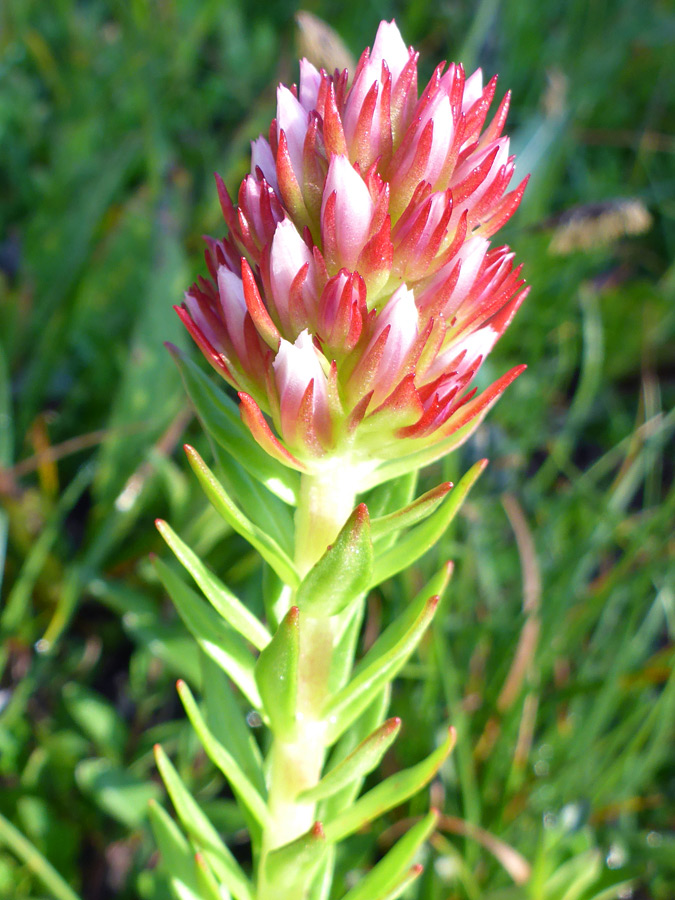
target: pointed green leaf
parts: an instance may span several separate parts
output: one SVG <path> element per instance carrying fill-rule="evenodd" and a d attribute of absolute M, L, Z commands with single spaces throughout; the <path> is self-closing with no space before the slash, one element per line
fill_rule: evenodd
<path fill-rule="evenodd" d="M 292 888 L 297 892 L 296 896 L 300 898 L 304 895 L 327 851 L 328 846 L 321 823 L 316 822 L 312 828 L 299 838 L 272 851 L 266 858 L 264 877 L 269 884 L 274 884 L 281 896 L 288 890 Z"/>
<path fill-rule="evenodd" d="M 204 651 L 225 671 L 254 706 L 260 709 L 261 701 L 254 679 L 254 659 L 238 634 L 225 623 L 221 617 L 190 588 L 161 559 L 155 558 L 153 562 L 156 571 L 162 583 L 173 601 L 180 616 L 187 628 L 197 640 Z"/>
<path fill-rule="evenodd" d="M 263 703 L 263 707 L 269 718 L 273 731 L 285 739 L 291 739 L 296 730 L 296 713 L 298 686 L 298 666 L 300 651 L 299 616 L 298 608 L 294 606 L 288 612 L 267 647 L 261 652 L 255 667 L 255 679 Z"/>
<path fill-rule="evenodd" d="M 391 718 L 369 736 L 348 756 L 326 774 L 316 786 L 306 791 L 298 798 L 300 802 L 316 802 L 334 794 L 352 782 L 361 779 L 375 768 L 379 763 L 387 750 L 396 738 L 400 730 L 401 722 L 400 718 Z"/>
<path fill-rule="evenodd" d="M 468 471 L 437 510 L 423 523 L 412 529 L 385 552 L 376 556 L 371 586 L 378 584 L 410 566 L 439 540 L 458 511 L 473 485 L 487 465 L 487 460 L 481 460 Z"/>
<path fill-rule="evenodd" d="M 329 684 L 330 693 L 335 693 L 345 685 L 351 675 L 365 610 L 365 595 L 362 595 L 360 600 L 348 607 L 336 620 L 337 625 L 334 650 L 331 665 Z"/>
<path fill-rule="evenodd" d="M 292 561 L 276 542 L 252 523 L 235 504 L 229 496 L 194 448 L 184 445 L 190 464 L 207 496 L 215 508 L 231 526 L 235 530 L 246 539 L 275 570 L 286 583 L 298 587 L 299 578 Z"/>
<path fill-rule="evenodd" d="M 356 668 L 354 677 L 344 688 L 331 697 L 323 711 L 323 715 L 328 723 L 327 742 L 331 743 L 354 721 L 386 683 L 392 680 L 413 652 L 433 618 L 439 602 L 438 595 L 427 599 L 419 600 L 407 609 L 405 615 L 391 625 L 376 642 Z"/>
<path fill-rule="evenodd" d="M 156 801 L 152 800 L 148 806 L 149 821 L 160 853 L 162 865 L 168 876 L 171 888 L 179 900 L 201 900 L 200 891 L 195 870 L 194 852 L 189 843 L 171 817 Z"/>
<path fill-rule="evenodd" d="M 197 853 L 194 858 L 194 862 L 198 885 L 200 890 L 200 900 L 224 900 L 221 890 L 209 867 L 206 857 L 199 853 Z"/>
<path fill-rule="evenodd" d="M 318 618 L 336 615 L 368 588 L 372 576 L 373 562 L 373 552 L 368 511 L 365 504 L 360 504 L 354 510 L 333 543 L 305 577 L 297 591 L 295 601 L 304 614 Z"/>
<path fill-rule="evenodd" d="M 342 900 L 386 900 L 391 897 L 400 896 L 403 890 L 420 873 L 421 868 L 413 870 L 410 867 L 419 848 L 428 838 L 435 828 L 438 821 L 438 813 L 434 810 L 413 826 L 353 889 Z"/>
<path fill-rule="evenodd" d="M 240 507 L 245 507 L 248 516 L 255 525 L 277 542 L 287 554 L 292 554 L 294 533 L 293 512 L 291 508 L 252 476 L 231 456 L 221 446 L 214 442 L 211 446 L 215 463 L 216 474 L 226 491 Z"/>
<path fill-rule="evenodd" d="M 421 496 L 416 500 L 398 511 L 373 519 L 371 523 L 372 540 L 375 541 L 385 536 L 410 527 L 431 515 L 439 506 L 452 487 L 451 482 L 444 482 Z"/>
<path fill-rule="evenodd" d="M 0 812 L 0 846 L 7 846 L 36 877 L 45 886 L 53 900 L 81 900 L 59 873 L 29 840 Z"/>
<path fill-rule="evenodd" d="M 260 650 L 270 642 L 269 632 L 253 613 L 212 574 L 193 551 L 184 543 L 165 521 L 158 519 L 155 524 L 160 533 L 177 558 L 190 574 L 217 612 L 237 631 L 248 641 Z"/>
<path fill-rule="evenodd" d="M 450 728 L 446 739 L 441 746 L 422 762 L 390 777 L 361 797 L 353 804 L 339 813 L 325 825 L 326 839 L 330 842 L 336 842 L 353 833 L 394 807 L 399 805 L 422 789 L 435 775 L 443 762 L 451 751 L 455 742 L 455 730 Z"/>
<path fill-rule="evenodd" d="M 232 788 L 261 826 L 266 827 L 271 824 L 271 819 L 266 802 L 250 781 L 234 758 L 217 740 L 207 726 L 188 686 L 180 679 L 177 683 L 177 690 L 189 719 L 200 740 L 205 751 L 214 764 L 219 768 L 230 784 Z"/>
<path fill-rule="evenodd" d="M 330 757 L 331 768 L 336 766 L 352 752 L 374 729 L 381 724 L 389 707 L 391 696 L 391 685 L 387 684 L 375 697 L 364 711 L 342 736 L 335 746 Z M 361 791 L 363 779 L 357 779 L 337 793 L 323 801 L 319 807 L 320 815 L 322 820 L 329 820 L 344 808 L 352 803 Z"/>
<path fill-rule="evenodd" d="M 206 431 L 251 474 L 286 503 L 295 504 L 299 490 L 299 478 L 297 473 L 280 464 L 266 453 L 255 440 L 241 419 L 236 403 L 224 392 L 218 389 L 193 361 L 179 352 L 172 344 L 169 349 L 179 369 L 186 390 Z"/>
<path fill-rule="evenodd" d="M 424 871 L 424 867 L 419 864 L 414 865 L 392 889 L 385 894 L 374 897 L 371 900 L 398 900 L 404 893 L 410 885 L 414 883 Z"/>
<path fill-rule="evenodd" d="M 262 757 L 259 747 L 231 684 L 223 671 L 205 653 L 200 653 L 200 659 L 203 675 L 202 680 L 202 694 L 204 701 L 205 717 L 209 728 L 215 737 L 234 757 L 259 793 L 264 796 L 266 790 Z"/>
<path fill-rule="evenodd" d="M 159 771 L 181 823 L 191 839 L 206 857 L 217 876 L 230 892 L 236 900 L 253 900 L 253 890 L 249 881 L 211 823 L 195 801 L 160 745 L 155 745 L 155 760 Z"/>

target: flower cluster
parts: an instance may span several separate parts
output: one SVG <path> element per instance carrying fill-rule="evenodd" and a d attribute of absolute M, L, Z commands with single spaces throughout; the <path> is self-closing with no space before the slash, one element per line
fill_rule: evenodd
<path fill-rule="evenodd" d="M 179 315 L 210 362 L 240 394 L 242 416 L 261 446 L 288 465 L 309 472 L 336 457 L 356 465 L 364 461 L 439 456 L 466 437 L 522 367 L 514 368 L 480 394 L 469 388 L 483 360 L 506 328 L 526 293 L 509 247 L 490 248 L 489 239 L 518 207 L 527 180 L 507 193 L 514 169 L 508 138 L 501 135 L 509 102 L 507 93 L 488 125 L 484 127 L 495 92 L 496 78 L 484 86 L 480 69 L 467 79 L 461 65 L 440 65 L 418 97 L 416 52 L 406 47 L 394 22 L 380 24 L 372 50 L 364 51 L 350 84 L 348 71 L 329 74 L 301 60 L 299 88 L 278 87 L 277 114 L 268 135 L 253 142 L 251 173 L 242 181 L 236 207 L 218 177 L 218 190 L 229 235 L 223 240 L 208 239 L 206 258 L 211 278 L 201 278 L 187 293 Z"/>

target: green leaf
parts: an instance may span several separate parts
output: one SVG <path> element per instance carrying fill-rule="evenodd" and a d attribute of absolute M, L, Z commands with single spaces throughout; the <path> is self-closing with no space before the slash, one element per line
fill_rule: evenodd
<path fill-rule="evenodd" d="M 193 798 L 160 745 L 155 745 L 154 751 L 157 766 L 181 823 L 190 837 L 205 856 L 216 874 L 236 900 L 253 900 L 253 891 L 250 883 L 229 850 L 221 840 L 215 829 Z"/>
<path fill-rule="evenodd" d="M 263 796 L 266 790 L 261 752 L 230 683 L 224 672 L 205 653 L 200 653 L 201 664 L 203 672 L 202 682 L 203 686 L 202 691 L 207 724 L 215 737 L 231 754 L 235 758 L 258 792 Z"/>
<path fill-rule="evenodd" d="M 354 721 L 386 683 L 392 680 L 413 652 L 433 618 L 440 599 L 438 594 L 429 598 L 425 595 L 409 606 L 404 615 L 390 625 L 357 666 L 354 677 L 344 688 L 331 697 L 323 711 L 323 715 L 328 723 L 327 742 L 331 743 Z"/>
<path fill-rule="evenodd" d="M 371 586 L 377 585 L 410 566 L 433 546 L 443 534 L 458 511 L 473 485 L 487 465 L 487 460 L 481 460 L 467 472 L 438 509 L 422 524 L 411 530 L 392 547 L 385 552 L 376 556 L 373 577 Z"/>
<path fill-rule="evenodd" d="M 7 845 L 11 850 L 44 885 L 50 893 L 54 900 L 81 900 L 51 864 L 21 832 L 7 819 L 0 812 L 0 845 Z"/>
<path fill-rule="evenodd" d="M 332 767 L 336 766 L 352 752 L 373 730 L 381 724 L 389 707 L 391 695 L 391 685 L 387 684 L 375 697 L 366 709 L 342 736 L 335 746 L 330 757 L 330 763 Z M 346 806 L 352 803 L 360 792 L 363 780 L 357 779 L 337 793 L 321 803 L 319 809 L 319 813 L 322 820 L 328 820 L 332 818 Z"/>
<path fill-rule="evenodd" d="M 438 507 L 453 486 L 450 482 L 444 482 L 421 496 L 416 500 L 402 509 L 384 516 L 373 519 L 371 523 L 371 532 L 373 541 L 408 528 L 432 514 Z"/>
<path fill-rule="evenodd" d="M 424 870 L 421 865 L 414 865 L 406 874 L 393 889 L 381 897 L 373 898 L 373 900 L 398 900 L 412 883 L 417 880 Z"/>
<path fill-rule="evenodd" d="M 177 690 L 189 719 L 210 759 L 218 767 L 247 808 L 262 827 L 267 827 L 271 822 L 269 811 L 264 799 L 250 781 L 234 758 L 218 741 L 207 726 L 185 681 L 179 680 L 177 684 Z"/>
<path fill-rule="evenodd" d="M 265 711 L 270 721 L 273 731 L 284 739 L 291 739 L 296 729 L 296 715 L 298 684 L 298 667 L 300 651 L 299 618 L 299 610 L 295 605 L 288 612 L 267 647 L 261 652 L 255 667 L 255 678 Z"/>
<path fill-rule="evenodd" d="M 215 461 L 216 475 L 225 488 L 227 492 L 240 507 L 245 507 L 248 516 L 255 525 L 277 542 L 288 555 L 293 553 L 294 524 L 292 511 L 286 504 L 259 482 L 254 479 L 238 462 L 216 443 L 212 443 L 211 447 Z"/>
<path fill-rule="evenodd" d="M 230 677 L 254 706 L 260 709 L 261 701 L 255 682 L 253 657 L 237 633 L 226 624 L 220 616 L 191 589 L 159 558 L 155 558 L 152 562 L 161 581 L 174 603 L 178 612 L 187 628 L 196 639 L 202 648 Z"/>
<path fill-rule="evenodd" d="M 190 464 L 207 496 L 216 509 L 238 534 L 243 536 L 277 572 L 284 582 L 295 588 L 299 585 L 299 577 L 292 561 L 277 543 L 253 524 L 234 503 L 194 448 L 186 444 L 185 448 Z"/>
<path fill-rule="evenodd" d="M 94 742 L 98 750 L 112 758 L 112 761 L 119 764 L 127 741 L 128 728 L 111 703 L 98 693 L 75 682 L 69 682 L 63 687 L 62 696 L 66 709 L 85 734 Z"/>
<path fill-rule="evenodd" d="M 360 780 L 377 766 L 387 750 L 396 738 L 400 730 L 401 722 L 400 718 L 391 718 L 370 735 L 348 756 L 326 774 L 316 786 L 302 793 L 298 799 L 302 802 L 315 802 L 333 795 L 352 782 Z"/>
<path fill-rule="evenodd" d="M 155 524 L 165 541 L 219 614 L 248 641 L 260 650 L 270 642 L 270 635 L 266 628 L 216 576 L 211 573 L 199 558 L 178 536 L 165 521 L 158 519 Z"/>
<path fill-rule="evenodd" d="M 284 892 L 293 888 L 298 898 L 303 896 L 328 850 L 328 846 L 321 823 L 316 822 L 310 830 L 295 840 L 272 851 L 266 858 L 264 877 L 269 884 L 274 884 L 281 896 Z"/>
<path fill-rule="evenodd" d="M 225 392 L 216 388 L 206 374 L 192 361 L 174 347 L 168 346 L 178 367 L 187 392 L 205 429 L 217 443 L 236 459 L 239 464 L 271 491 L 287 503 L 296 504 L 299 490 L 299 478 L 297 473 L 280 464 L 266 453 L 255 440 L 248 429 L 241 420 L 237 406 Z"/>
<path fill-rule="evenodd" d="M 92 797 L 100 809 L 130 829 L 138 828 L 145 820 L 148 801 L 159 797 L 158 787 L 154 782 L 142 780 L 131 771 L 114 765 L 104 758 L 93 758 L 80 761 L 75 770 L 75 779 L 81 790 Z"/>
<path fill-rule="evenodd" d="M 197 853 L 195 856 L 195 868 L 200 891 L 200 900 L 223 900 L 223 896 L 218 884 L 213 875 L 206 859 L 202 854 Z"/>
<path fill-rule="evenodd" d="M 438 813 L 433 809 L 427 816 L 413 826 L 355 887 L 345 896 L 342 900 L 382 900 L 400 895 L 405 887 L 420 873 L 421 867 L 411 870 L 411 865 L 419 848 L 428 838 L 435 828 L 438 820 Z"/>
<path fill-rule="evenodd" d="M 432 779 L 453 748 L 455 741 L 455 731 L 450 727 L 446 741 L 428 757 L 418 764 L 394 775 L 385 780 L 337 815 L 325 825 L 326 839 L 330 842 L 336 842 L 353 833 L 391 809 L 413 796 Z"/>
<path fill-rule="evenodd" d="M 172 890 L 180 900 L 201 900 L 200 887 L 197 881 L 195 866 L 194 851 L 172 818 L 156 801 L 152 800 L 148 805 L 148 814 L 153 833 L 161 855 L 163 868 L 167 872 Z"/>
<path fill-rule="evenodd" d="M 360 504 L 354 510 L 333 543 L 308 573 L 300 585 L 295 596 L 295 602 L 304 614 L 318 618 L 336 615 L 367 589 L 371 581 L 373 566 L 373 552 L 368 511 L 365 504 Z"/>

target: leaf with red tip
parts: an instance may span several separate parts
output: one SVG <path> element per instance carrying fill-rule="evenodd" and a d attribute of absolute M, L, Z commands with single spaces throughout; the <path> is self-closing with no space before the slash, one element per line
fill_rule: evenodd
<path fill-rule="evenodd" d="M 209 341 L 191 317 L 186 307 L 182 306 L 173 306 L 176 312 L 181 320 L 209 363 L 220 375 L 225 377 L 234 387 L 240 387 L 241 385 L 233 373 L 230 363 L 225 354 L 217 350 Z"/>
<path fill-rule="evenodd" d="M 473 104 L 466 114 L 466 133 L 465 140 L 474 140 L 478 135 L 484 123 L 487 113 L 495 94 L 498 77 L 496 74 L 485 87 L 480 98 Z"/>
<path fill-rule="evenodd" d="M 363 437 L 369 432 L 376 434 L 383 428 L 392 429 L 401 428 L 411 424 L 419 419 L 424 410 L 415 386 L 415 372 L 405 376 L 387 398 L 367 418 L 364 423 Z"/>
<path fill-rule="evenodd" d="M 222 212 L 228 227 L 231 231 L 236 233 L 237 229 L 237 222 L 235 209 L 226 187 L 222 178 L 218 173 L 214 173 L 214 177 L 216 182 L 218 196 Z"/>
<path fill-rule="evenodd" d="M 248 311 L 259 334 L 271 349 L 276 352 L 279 347 L 281 337 L 277 328 L 272 320 L 266 307 L 262 300 L 254 275 L 246 259 L 242 258 L 241 262 L 244 297 Z"/>
<path fill-rule="evenodd" d="M 322 712 L 327 724 L 327 743 L 332 743 L 349 727 L 368 706 L 383 687 L 391 681 L 411 656 L 433 618 L 439 603 L 439 596 L 427 596 L 418 599 L 408 606 L 403 615 L 388 627 L 359 663 L 350 682 L 330 698 Z"/>
<path fill-rule="evenodd" d="M 488 145 L 499 138 L 502 132 L 508 113 L 511 96 L 511 91 L 507 91 L 490 123 L 480 138 L 479 147 L 483 147 Z"/>
<path fill-rule="evenodd" d="M 174 767 L 160 745 L 156 744 L 154 750 L 156 764 L 179 819 L 193 844 L 198 847 L 208 860 L 221 882 L 231 893 L 235 900 L 253 900 L 253 888 L 250 882 L 212 824 L 195 801 Z M 162 816 L 160 807 L 156 806 L 154 812 L 173 833 L 174 839 L 169 846 L 176 847 L 176 828 L 168 826 L 168 822 L 174 823 L 165 812 Z"/>
<path fill-rule="evenodd" d="M 209 377 L 191 360 L 171 345 L 167 345 L 170 352 L 179 369 L 186 391 L 204 428 L 217 444 L 224 449 L 252 476 L 285 502 L 292 504 L 296 502 L 299 485 L 298 474 L 289 470 L 287 461 L 281 460 L 283 466 L 278 465 L 277 457 L 270 453 L 242 422 L 237 406 L 228 395 L 214 385 Z"/>
<path fill-rule="evenodd" d="M 475 429 L 490 408 L 504 391 L 528 366 L 522 365 L 513 368 L 491 385 L 484 391 L 469 402 L 464 404 L 459 412 L 451 416 L 446 424 L 438 430 L 444 437 L 452 435 L 470 422 Z"/>
<path fill-rule="evenodd" d="M 373 566 L 373 552 L 368 511 L 365 504 L 360 504 L 352 513 L 333 543 L 307 574 L 297 590 L 295 601 L 305 615 L 320 618 L 336 615 L 361 596 L 371 581 Z"/>
<path fill-rule="evenodd" d="M 279 187 L 284 204 L 290 213 L 293 220 L 297 225 L 309 224 L 310 219 L 296 174 L 293 168 L 285 132 L 281 129 L 276 159 L 276 168 Z"/>
<path fill-rule="evenodd" d="M 250 395 L 240 391 L 238 396 L 241 402 L 240 409 L 241 418 L 249 429 L 257 442 L 270 456 L 287 466 L 300 472 L 306 472 L 306 467 L 284 447 L 272 432 L 260 408 Z"/>
<path fill-rule="evenodd" d="M 483 160 L 471 169 L 467 175 L 459 182 L 451 185 L 453 203 L 456 209 L 481 185 L 488 175 L 499 152 L 499 148 L 497 145 L 485 156 Z"/>
<path fill-rule="evenodd" d="M 432 515 L 401 538 L 394 546 L 377 557 L 374 569 L 373 584 L 378 584 L 410 566 L 433 546 L 441 537 L 461 507 L 463 502 L 476 481 L 487 465 L 487 460 L 481 460 L 470 469 Z"/>
<path fill-rule="evenodd" d="M 517 209 L 521 201 L 530 176 L 528 174 L 518 186 L 518 187 L 504 196 L 494 211 L 489 219 L 480 226 L 479 233 L 486 238 L 493 236 L 511 217 Z"/>
<path fill-rule="evenodd" d="M 323 134 L 326 147 L 326 151 L 332 155 L 348 156 L 348 149 L 345 137 L 341 118 L 338 109 L 336 101 L 334 84 L 330 82 L 327 94 L 323 118 Z"/>
<path fill-rule="evenodd" d="M 302 793 L 299 798 L 299 802 L 317 802 L 333 795 L 354 781 L 360 780 L 375 769 L 388 749 L 397 737 L 401 726 L 401 719 L 391 717 L 363 741 L 344 759 L 324 776 L 316 786 Z"/>
<path fill-rule="evenodd" d="M 346 894 L 343 900 L 394 900 L 421 874 L 422 865 L 410 867 L 420 847 L 426 841 L 437 826 L 439 815 L 436 810 L 431 810 L 429 814 L 416 823 L 370 871 L 360 882 Z"/>
<path fill-rule="evenodd" d="M 260 654 L 255 669 L 255 677 L 262 701 L 264 710 L 268 717 L 275 736 L 287 741 L 292 740 L 296 730 L 296 717 L 298 682 L 298 665 L 300 653 L 300 632 L 299 611 L 297 606 L 293 606 L 288 612 L 269 643 Z"/>
<path fill-rule="evenodd" d="M 399 805 L 420 791 L 435 775 L 452 750 L 456 741 L 456 734 L 454 728 L 450 728 L 444 742 L 428 757 L 418 764 L 389 777 L 363 796 L 325 825 L 326 839 L 331 842 L 336 842 L 353 833 L 391 809 Z"/>
<path fill-rule="evenodd" d="M 371 532 L 374 540 L 398 531 L 411 527 L 431 515 L 438 507 L 452 488 L 452 483 L 444 482 L 421 496 L 411 504 L 391 514 L 374 519 L 371 524 Z"/>
<path fill-rule="evenodd" d="M 265 859 L 263 877 L 267 883 L 273 885 L 280 896 L 292 896 L 288 891 L 293 891 L 292 897 L 300 898 L 306 896 L 306 892 L 328 850 L 328 845 L 322 824 L 317 821 L 310 830 L 295 840 L 272 851 Z"/>

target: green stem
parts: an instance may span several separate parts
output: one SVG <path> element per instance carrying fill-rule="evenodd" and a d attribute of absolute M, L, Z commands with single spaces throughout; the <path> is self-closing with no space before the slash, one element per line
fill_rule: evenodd
<path fill-rule="evenodd" d="M 325 759 L 325 725 L 321 718 L 321 711 L 327 699 L 335 636 L 335 622 L 330 618 L 316 619 L 300 616 L 300 651 L 298 685 L 297 729 L 292 741 L 283 741 L 275 735 L 270 754 L 268 802 L 273 821 L 263 835 L 259 869 L 257 900 L 303 900 L 302 891 L 294 887 L 282 892 L 277 884 L 272 883 L 266 878 L 265 861 L 270 852 L 307 832 L 315 822 L 315 803 L 298 803 L 297 795 L 319 782 Z M 303 577 L 320 558 L 336 536 L 353 509 L 356 493 L 354 474 L 348 467 L 335 465 L 318 474 L 303 476 L 296 515 L 295 564 Z"/>

